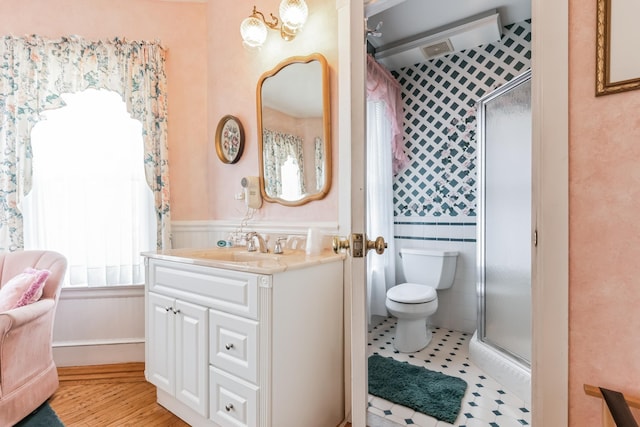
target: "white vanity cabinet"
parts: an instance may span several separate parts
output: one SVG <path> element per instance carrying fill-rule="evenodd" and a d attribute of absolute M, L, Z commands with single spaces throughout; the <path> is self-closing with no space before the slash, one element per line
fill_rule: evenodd
<path fill-rule="evenodd" d="M 237 271 L 186 258 L 147 255 L 146 317 L 146 378 L 157 387 L 158 402 L 193 426 L 234 427 L 324 427 L 337 426 L 344 420 L 344 345 L 342 260 L 318 261 L 293 268 L 274 269 L 258 268 L 254 271 Z"/>
<path fill-rule="evenodd" d="M 206 417 L 208 408 L 206 374 L 208 309 L 205 307 L 155 293 L 149 291 L 147 304 L 149 331 L 154 335 L 146 337 L 149 344 L 146 365 L 149 381 L 201 415 Z"/>

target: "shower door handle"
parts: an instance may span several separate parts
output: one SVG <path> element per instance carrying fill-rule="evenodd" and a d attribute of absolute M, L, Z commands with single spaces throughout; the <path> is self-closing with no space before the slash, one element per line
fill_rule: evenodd
<path fill-rule="evenodd" d="M 345 249 L 354 257 L 359 258 L 365 256 L 369 250 L 374 249 L 377 254 L 383 254 L 387 246 L 387 244 L 382 236 L 378 236 L 375 240 L 368 240 L 364 234 L 358 233 L 352 233 L 349 239 L 338 236 L 333 236 L 333 249 L 334 253 L 338 253 L 341 250 Z"/>

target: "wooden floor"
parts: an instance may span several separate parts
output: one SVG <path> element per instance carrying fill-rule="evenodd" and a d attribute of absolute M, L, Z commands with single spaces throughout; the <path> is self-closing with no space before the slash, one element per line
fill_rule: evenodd
<path fill-rule="evenodd" d="M 50 398 L 49 403 L 66 427 L 134 426 L 139 427 L 188 427 L 189 425 L 156 403 L 155 387 L 144 379 L 144 363 L 129 363 L 131 364 L 107 365 L 64 368 L 58 368 L 60 386 L 54 395 Z M 350 423 L 344 427 L 351 427 Z"/>
<path fill-rule="evenodd" d="M 156 403 L 155 387 L 144 379 L 144 363 L 133 363 L 129 364 L 110 365 L 64 368 L 59 368 L 60 387 L 48 402 L 66 427 L 138 426 L 189 427 L 186 423 Z"/>

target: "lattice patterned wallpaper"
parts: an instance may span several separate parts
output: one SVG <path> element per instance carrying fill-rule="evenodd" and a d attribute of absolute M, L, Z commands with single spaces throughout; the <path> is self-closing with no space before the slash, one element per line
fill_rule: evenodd
<path fill-rule="evenodd" d="M 393 72 L 403 88 L 402 96 L 404 103 L 405 150 L 411 161 L 409 166 L 398 174 L 394 182 L 394 217 L 434 218 L 476 216 L 476 121 L 475 104 L 478 99 L 530 68 L 531 48 L 531 23 L 529 20 L 504 27 L 502 41 L 398 70 Z"/>

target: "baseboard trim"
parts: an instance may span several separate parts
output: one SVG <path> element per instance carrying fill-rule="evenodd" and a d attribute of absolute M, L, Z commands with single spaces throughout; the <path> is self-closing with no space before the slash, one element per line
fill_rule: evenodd
<path fill-rule="evenodd" d="M 145 359 L 145 345 L 143 341 L 136 343 L 121 343 L 95 344 L 88 345 L 85 343 L 80 345 L 59 347 L 53 346 L 53 355 L 55 363 L 59 367 L 85 366 L 143 362 Z"/>
<path fill-rule="evenodd" d="M 100 365 L 73 366 L 69 367 L 57 367 L 59 381 L 64 382 L 90 381 L 95 382 L 101 381 L 108 382 L 118 381 L 123 382 L 145 381 L 144 372 L 145 365 L 144 362 L 135 362 L 131 363 L 124 363 Z"/>

